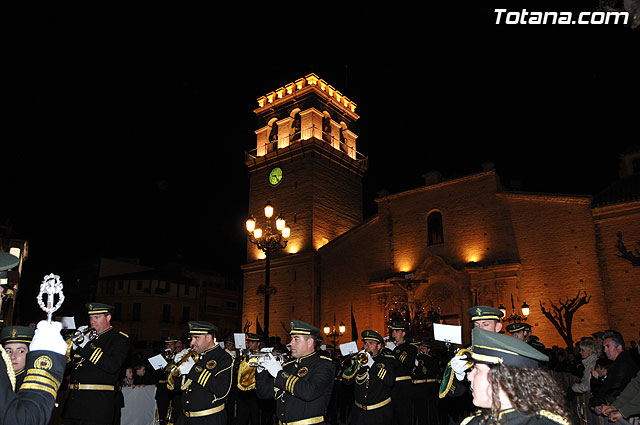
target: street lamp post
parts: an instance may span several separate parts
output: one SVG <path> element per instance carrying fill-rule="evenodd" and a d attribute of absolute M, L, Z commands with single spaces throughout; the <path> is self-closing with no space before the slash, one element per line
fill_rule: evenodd
<path fill-rule="evenodd" d="M 332 339 L 334 351 L 336 348 L 336 341 L 338 337 L 344 335 L 345 331 L 346 331 L 346 327 L 343 322 L 340 322 L 340 326 L 336 327 L 336 318 L 334 314 L 333 325 L 332 329 L 326 322 L 323 329 L 324 334 L 328 337 L 331 335 Z"/>
<path fill-rule="evenodd" d="M 265 299 L 264 324 L 264 329 L 265 337 L 269 337 L 269 307 L 270 295 L 276 291 L 270 284 L 270 263 L 272 254 L 287 246 L 287 240 L 290 235 L 290 229 L 285 226 L 285 221 L 282 216 L 278 216 L 275 220 L 275 230 L 272 226 L 272 221 L 274 209 L 269 201 L 264 208 L 264 214 L 267 220 L 266 221 L 264 230 L 256 227 L 256 219 L 251 215 L 246 222 L 246 227 L 251 243 L 255 244 L 265 255 L 265 280 L 264 287 L 259 290 L 264 293 Z"/>

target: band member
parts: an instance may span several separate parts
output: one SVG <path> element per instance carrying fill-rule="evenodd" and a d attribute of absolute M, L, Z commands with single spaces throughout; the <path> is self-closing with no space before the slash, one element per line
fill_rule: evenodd
<path fill-rule="evenodd" d="M 62 325 L 58 322 L 40 321 L 36 328 L 25 363 L 26 372 L 20 391 L 15 393 L 16 379 L 11 360 L 4 349 L 0 345 L 0 424 L 28 425 L 46 425 L 50 419 L 59 386 L 62 380 L 65 366 L 67 345 L 61 335 Z M 20 259 L 8 253 L 0 252 L 0 272 L 12 269 L 18 265 Z M 1 284 L 0 289 L 0 295 L 4 296 L 5 284 Z M 2 306 L 2 298 L 0 298 L 0 310 Z"/>
<path fill-rule="evenodd" d="M 569 424 L 568 413 L 564 407 L 564 393 L 555 379 L 547 372 L 539 367 L 539 362 L 548 362 L 548 357 L 526 343 L 510 336 L 475 328 L 472 331 L 472 350 L 465 355 L 465 359 L 473 364 L 468 376 L 474 405 L 483 410 L 463 420 L 462 425 L 489 424 Z"/>
<path fill-rule="evenodd" d="M 9 356 L 11 360 L 12 365 L 15 372 L 16 382 L 15 390 L 19 391 L 25 376 L 26 357 L 29 350 L 29 346 L 33 338 L 34 330 L 31 328 L 23 326 L 12 326 L 2 329 L 0 336 L 0 342 Z"/>
<path fill-rule="evenodd" d="M 255 388 L 256 388 L 256 378 L 255 380 L 256 367 L 250 365 L 247 356 L 251 353 L 257 353 L 259 350 L 260 339 L 259 335 L 252 333 L 248 333 L 245 338 L 247 349 L 246 355 L 239 359 L 237 371 L 237 403 L 236 424 L 239 425 L 259 425 L 260 417 L 260 410 Z"/>
<path fill-rule="evenodd" d="M 438 424 L 438 411 L 437 407 L 438 395 L 439 379 L 441 372 L 439 359 L 430 354 L 434 339 L 426 337 L 420 341 L 412 377 L 414 400 L 414 424 L 419 425 Z"/>
<path fill-rule="evenodd" d="M 227 415 L 225 410 L 225 400 L 230 391 L 232 379 L 232 356 L 216 343 L 215 336 L 217 329 L 212 323 L 192 321 L 188 323 L 191 340 L 190 348 L 198 355 L 185 354 L 177 363 L 184 380 L 182 400 L 182 411 L 177 421 L 177 425 L 186 424 L 210 424 L 227 425 Z"/>
<path fill-rule="evenodd" d="M 354 383 L 354 390 L 355 406 L 352 410 L 350 424 L 355 425 L 391 425 L 393 420 L 393 412 L 391 392 L 396 379 L 394 362 L 396 362 L 394 355 L 384 353 L 384 338 L 374 330 L 366 330 L 361 333 L 364 344 L 364 351 L 353 357 L 351 365 L 345 369 L 342 376 L 347 382 Z"/>
<path fill-rule="evenodd" d="M 258 398 L 275 398 L 277 419 L 282 423 L 324 424 L 324 417 L 331 395 L 335 373 L 335 367 L 333 362 L 330 358 L 320 355 L 317 351 L 320 339 L 320 330 L 314 326 L 299 320 L 292 320 L 290 324 L 291 352 L 293 359 L 282 364 L 272 356 L 258 368 L 256 376 L 256 387 Z"/>
<path fill-rule="evenodd" d="M 446 365 L 439 392 L 439 397 L 451 396 L 455 397 L 463 395 L 467 391 L 468 382 L 466 379 L 466 373 L 467 363 L 463 356 L 457 355 L 451 358 L 450 362 Z M 488 306 L 482 306 L 478 305 L 468 309 L 467 312 L 473 324 L 474 328 L 480 328 L 492 332 L 499 333 L 502 329 L 502 324 L 501 319 L 504 315 L 502 311 L 496 308 Z M 460 350 L 458 354 L 463 354 L 466 350 Z"/>
<path fill-rule="evenodd" d="M 167 379 L 168 369 L 174 362 L 174 357 L 176 353 L 175 346 L 177 338 L 168 335 L 163 341 L 165 346 L 161 352 L 161 354 L 168 364 L 165 368 L 161 368 L 153 372 L 156 382 L 156 393 L 155 397 L 158 411 L 158 419 L 159 425 L 164 425 L 171 421 L 171 415 L 172 411 L 169 407 L 175 393 L 180 391 L 179 389 L 171 391 L 167 388 Z"/>
<path fill-rule="evenodd" d="M 87 335 L 82 342 L 74 343 L 71 354 L 69 390 L 62 415 L 64 425 L 99 424 L 111 425 L 118 420 L 122 402 L 121 392 L 119 387 L 122 369 L 129 358 L 131 348 L 128 335 L 117 331 L 111 326 L 112 306 L 100 303 L 90 303 L 86 305 L 90 326 L 98 335 L 93 339 Z"/>
<path fill-rule="evenodd" d="M 407 326 L 404 322 L 394 321 L 389 325 L 390 335 L 396 345 L 392 352 L 397 361 L 396 368 L 396 382 L 392 389 L 392 397 L 394 413 L 394 422 L 398 425 L 411 425 L 412 421 L 412 411 L 413 393 L 411 375 L 417 355 L 417 347 L 411 344 L 405 339 L 407 330 Z"/>

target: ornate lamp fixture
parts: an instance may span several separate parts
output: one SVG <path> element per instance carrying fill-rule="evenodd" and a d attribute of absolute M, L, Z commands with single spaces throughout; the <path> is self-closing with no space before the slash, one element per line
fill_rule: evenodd
<path fill-rule="evenodd" d="M 287 240 L 290 235 L 290 230 L 286 225 L 285 220 L 282 216 L 278 216 L 275 220 L 275 230 L 272 226 L 272 220 L 274 212 L 274 208 L 269 201 L 264 208 L 264 214 L 267 220 L 265 224 L 264 229 L 256 228 L 256 219 L 251 215 L 246 221 L 246 229 L 248 233 L 250 242 L 256 245 L 265 255 L 265 282 L 259 289 L 259 293 L 264 293 L 265 298 L 264 327 L 265 336 L 269 336 L 269 299 L 271 294 L 275 292 L 275 288 L 270 285 L 270 262 L 272 254 L 287 246 Z"/>
<path fill-rule="evenodd" d="M 513 323 L 519 322 L 523 322 L 527 320 L 530 313 L 530 308 L 528 304 L 524 301 L 521 307 L 521 314 L 516 313 L 513 299 L 513 295 L 511 294 L 512 315 L 506 316 L 507 311 L 503 304 L 499 305 L 498 309 L 502 311 L 504 315 L 503 321 Z"/>

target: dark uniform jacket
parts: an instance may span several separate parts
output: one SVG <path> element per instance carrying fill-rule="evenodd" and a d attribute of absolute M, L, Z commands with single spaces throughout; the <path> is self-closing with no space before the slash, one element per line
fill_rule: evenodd
<path fill-rule="evenodd" d="M 25 369 L 24 369 L 15 375 L 16 379 L 15 391 L 17 392 L 20 388 L 24 380 L 26 373 L 26 366 Z"/>
<path fill-rule="evenodd" d="M 419 353 L 416 358 L 416 363 L 412 373 L 412 381 L 414 384 L 431 383 L 438 383 L 440 375 L 440 365 L 438 359 L 428 354 Z"/>
<path fill-rule="evenodd" d="M 352 374 L 352 368 L 347 368 L 343 374 L 343 378 L 354 385 L 354 392 L 355 406 L 352 411 L 352 424 L 390 424 L 392 417 L 392 405 L 389 401 L 391 397 L 391 391 L 396 379 L 395 358 L 389 349 L 383 349 L 377 356 L 373 357 L 374 362 L 372 366 L 360 366 Z"/>
<path fill-rule="evenodd" d="M 10 361 L 6 363 L 4 355 L 0 357 L 0 425 L 40 425 L 48 422 L 52 412 L 58 389 L 62 380 L 66 363 L 66 356 L 55 353 L 41 350 L 27 353 L 24 379 L 21 390 L 17 393 L 13 390 L 9 376 Z"/>
<path fill-rule="evenodd" d="M 538 411 L 536 415 L 525 415 L 514 409 L 508 409 L 499 413 L 499 420 L 501 424 L 518 425 L 530 425 L 534 424 L 547 425 L 570 425 L 570 423 L 567 419 L 560 416 L 544 410 Z M 477 425 L 482 418 L 481 414 L 475 414 L 477 415 L 470 416 L 463 420 L 460 425 Z M 485 423 L 489 425 L 497 423 L 494 420 L 490 419 Z"/>
<path fill-rule="evenodd" d="M 282 369 L 274 379 L 266 370 L 256 374 L 256 389 L 258 397 L 262 399 L 276 398 L 276 412 L 278 420 L 285 423 L 315 418 L 324 417 L 332 393 L 335 374 L 335 365 L 330 358 L 315 352 L 306 356 L 286 362 L 282 365 Z"/>
<path fill-rule="evenodd" d="M 405 342 L 393 348 L 393 355 L 398 362 L 396 368 L 396 379 L 406 377 L 409 382 L 418 352 L 417 347 L 407 342 Z"/>
<path fill-rule="evenodd" d="M 411 405 L 413 396 L 412 392 L 413 388 L 411 377 L 418 351 L 416 346 L 404 341 L 403 343 L 396 346 L 393 350 L 393 355 L 397 361 L 396 368 L 396 382 L 392 390 L 392 395 L 394 412 L 398 425 L 410 425 L 412 420 L 412 407 Z"/>
<path fill-rule="evenodd" d="M 226 398 L 231 390 L 233 357 L 217 344 L 215 346 L 201 353 L 198 360 L 190 370 L 186 377 L 190 381 L 182 396 L 182 413 L 180 423 L 226 423 L 226 415 L 223 411 Z M 205 413 L 214 409 L 216 413 Z"/>
<path fill-rule="evenodd" d="M 111 328 L 109 328 L 90 341 L 82 348 L 78 348 L 72 352 L 71 362 L 68 367 L 70 374 L 68 399 L 66 400 L 62 417 L 66 419 L 82 420 L 111 425 L 117 408 L 120 408 L 120 385 L 121 371 L 130 353 L 130 344 L 128 336 Z M 102 385 L 115 387 L 113 389 L 81 389 L 86 385 Z"/>

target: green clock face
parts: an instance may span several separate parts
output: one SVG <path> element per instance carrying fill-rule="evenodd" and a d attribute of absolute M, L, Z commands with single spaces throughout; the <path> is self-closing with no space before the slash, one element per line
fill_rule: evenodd
<path fill-rule="evenodd" d="M 276 185 L 281 181 L 282 177 L 282 172 L 281 168 L 277 167 L 273 169 L 272 169 L 269 175 L 269 183 L 272 185 Z"/>

